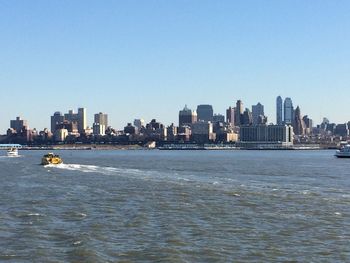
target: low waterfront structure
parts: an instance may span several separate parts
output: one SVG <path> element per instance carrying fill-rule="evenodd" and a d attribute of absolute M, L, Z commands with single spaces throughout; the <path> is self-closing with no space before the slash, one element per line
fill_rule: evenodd
<path fill-rule="evenodd" d="M 293 127 L 290 125 L 257 125 L 253 126 L 240 126 L 240 140 L 237 146 L 244 148 L 274 148 L 272 149 L 283 148 L 293 146 Z"/>

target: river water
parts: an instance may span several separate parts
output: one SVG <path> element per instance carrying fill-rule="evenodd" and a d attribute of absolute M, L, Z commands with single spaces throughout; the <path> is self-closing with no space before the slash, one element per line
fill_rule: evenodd
<path fill-rule="evenodd" d="M 0 153 L 0 261 L 19 262 L 241 262 L 350 262 L 350 159 L 335 159 L 333 151 L 142 151 L 71 151 L 56 151 L 62 157 L 65 163 L 57 166 L 40 166 L 40 160 L 45 151 L 20 151 L 20 157 L 15 158 L 5 157 L 5 151 Z"/>

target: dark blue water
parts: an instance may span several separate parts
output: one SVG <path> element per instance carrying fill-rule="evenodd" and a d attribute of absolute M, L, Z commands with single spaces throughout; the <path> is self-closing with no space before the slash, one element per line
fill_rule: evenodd
<path fill-rule="evenodd" d="M 332 151 L 153 151 L 56 151 L 63 157 L 65 164 L 45 167 L 39 165 L 41 157 L 46 152 L 36 151 L 20 151 L 21 157 L 16 158 L 0 157 L 0 261 L 21 262 L 245 262 L 350 262 L 350 159 L 335 159 Z"/>

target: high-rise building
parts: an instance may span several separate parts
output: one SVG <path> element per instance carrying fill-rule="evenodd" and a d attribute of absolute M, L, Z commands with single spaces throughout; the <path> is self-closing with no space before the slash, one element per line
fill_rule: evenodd
<path fill-rule="evenodd" d="M 198 105 L 197 108 L 197 117 L 198 121 L 202 121 L 206 122 L 214 120 L 213 119 L 213 109 L 212 105 L 202 104 L 204 105 Z"/>
<path fill-rule="evenodd" d="M 294 117 L 293 119 L 294 114 L 294 110 L 293 105 L 291 98 L 287 97 L 284 101 L 284 123 L 287 124 L 292 124 Z"/>
<path fill-rule="evenodd" d="M 276 100 L 276 124 L 278 125 L 282 125 L 283 123 L 283 111 L 282 100 L 281 96 L 278 96 Z"/>
<path fill-rule="evenodd" d="M 18 133 L 22 131 L 23 130 L 27 130 L 28 128 L 28 124 L 27 120 L 22 120 L 21 117 L 16 117 L 16 120 L 11 120 L 10 123 L 10 128 L 11 128 L 17 132 Z"/>
<path fill-rule="evenodd" d="M 97 123 L 98 123 L 105 126 L 106 127 L 108 127 L 108 115 L 101 112 L 100 112 L 94 115 L 94 122 Z"/>
<path fill-rule="evenodd" d="M 65 121 L 73 122 L 77 122 L 78 126 L 78 132 L 82 134 L 87 127 L 86 112 L 86 108 L 78 108 L 78 113 L 74 113 L 74 111 L 72 110 L 68 110 L 70 111 L 66 114 L 64 114 L 64 117 Z"/>
<path fill-rule="evenodd" d="M 64 117 L 61 112 L 58 111 L 54 113 L 52 117 L 51 115 L 51 132 L 54 133 L 55 133 L 56 129 L 57 129 L 57 125 L 58 125 L 64 122 Z"/>
<path fill-rule="evenodd" d="M 179 126 L 192 124 L 196 122 L 197 122 L 197 115 L 196 111 L 193 111 L 186 106 L 188 105 L 185 105 L 184 109 L 179 111 Z"/>
<path fill-rule="evenodd" d="M 141 132 L 141 128 L 144 127 L 145 127 L 145 121 L 142 119 L 134 119 L 134 125 L 136 128 L 136 132 L 137 134 Z"/>
<path fill-rule="evenodd" d="M 303 119 L 302 120 L 300 109 L 298 105 L 295 111 L 293 125 L 293 129 L 295 134 L 298 135 L 304 135 L 304 129 L 305 127 Z"/>
<path fill-rule="evenodd" d="M 264 113 L 264 107 L 260 102 L 256 105 L 252 105 L 252 121 L 254 125 L 257 125 L 259 120 L 259 116 L 265 116 Z"/>
<path fill-rule="evenodd" d="M 198 143 L 204 143 L 215 140 L 215 133 L 213 133 L 213 124 L 210 122 L 196 122 L 196 123 L 192 125 L 192 140 Z"/>
<path fill-rule="evenodd" d="M 212 122 L 215 123 L 219 122 L 224 123 L 225 121 L 225 116 L 221 114 L 215 114 L 214 113 Z"/>
<path fill-rule="evenodd" d="M 235 126 L 240 126 L 242 122 L 243 113 L 244 109 L 243 104 L 241 100 L 237 100 L 236 104 L 235 113 Z"/>
<path fill-rule="evenodd" d="M 312 119 L 309 118 L 308 115 L 306 115 L 303 117 L 303 121 L 305 125 L 305 133 L 307 134 L 311 134 L 313 129 L 313 123 Z"/>
<path fill-rule="evenodd" d="M 93 134 L 96 135 L 104 136 L 105 135 L 106 127 L 105 125 L 98 123 L 93 123 Z"/>
<path fill-rule="evenodd" d="M 242 116 L 241 117 L 241 125 L 251 125 L 253 123 L 253 119 L 251 111 L 247 108 L 246 108 Z"/>
<path fill-rule="evenodd" d="M 167 127 L 167 139 L 170 141 L 175 141 L 177 138 L 178 131 L 178 127 L 176 126 L 172 123 L 171 125 Z"/>
<path fill-rule="evenodd" d="M 226 119 L 227 123 L 232 124 L 230 125 L 234 125 L 235 117 L 235 109 L 233 107 L 229 107 L 226 111 Z"/>
<path fill-rule="evenodd" d="M 86 108 L 78 108 L 78 129 L 79 133 L 83 133 L 84 131 L 87 127 L 87 121 Z"/>

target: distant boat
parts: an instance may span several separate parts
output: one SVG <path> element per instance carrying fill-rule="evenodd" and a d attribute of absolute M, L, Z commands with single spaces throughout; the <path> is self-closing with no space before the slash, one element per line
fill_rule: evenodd
<path fill-rule="evenodd" d="M 63 162 L 60 156 L 52 153 L 47 153 L 49 154 L 44 155 L 42 158 L 41 164 L 43 165 L 54 164 L 59 164 L 63 163 Z"/>
<path fill-rule="evenodd" d="M 346 144 L 348 145 L 343 146 L 341 149 L 336 151 L 335 156 L 339 158 L 350 158 L 350 144 Z"/>
<path fill-rule="evenodd" d="M 13 147 L 7 150 L 7 156 L 11 157 L 15 157 L 18 156 L 18 149 L 14 147 Z"/>

